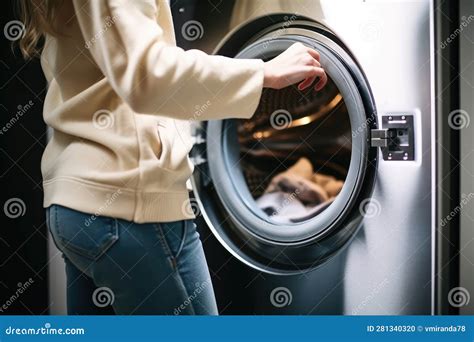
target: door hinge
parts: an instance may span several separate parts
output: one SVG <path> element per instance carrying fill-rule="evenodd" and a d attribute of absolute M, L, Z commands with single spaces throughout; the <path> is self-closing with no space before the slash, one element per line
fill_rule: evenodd
<path fill-rule="evenodd" d="M 413 115 L 387 115 L 382 117 L 382 127 L 379 129 L 375 129 L 371 130 L 371 147 L 381 148 L 383 159 L 390 161 L 411 161 L 415 159 L 414 134 L 414 120 Z"/>

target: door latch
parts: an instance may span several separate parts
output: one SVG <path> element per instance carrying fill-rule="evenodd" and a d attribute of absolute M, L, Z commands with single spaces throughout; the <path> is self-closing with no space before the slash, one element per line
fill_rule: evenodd
<path fill-rule="evenodd" d="M 373 129 L 371 132 L 371 146 L 376 148 L 380 147 L 382 152 L 383 159 L 390 161 L 411 161 L 415 159 L 414 134 L 414 120 L 413 115 L 388 115 L 382 117 L 382 125 L 381 129 Z"/>

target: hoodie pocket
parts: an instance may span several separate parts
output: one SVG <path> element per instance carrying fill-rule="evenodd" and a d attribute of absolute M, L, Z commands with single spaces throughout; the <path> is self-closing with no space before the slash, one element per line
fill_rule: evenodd
<path fill-rule="evenodd" d="M 163 169 L 172 171 L 189 169 L 189 160 L 188 156 L 192 146 L 190 131 L 190 125 L 188 122 L 177 120 L 172 120 L 163 125 L 158 125 L 158 134 L 161 141 L 161 153 L 159 157 L 160 165 Z"/>
<path fill-rule="evenodd" d="M 166 127 L 163 123 L 159 122 L 158 121 L 155 132 L 156 134 L 155 149 L 154 147 L 156 158 L 161 159 L 163 155 L 164 145 L 164 141 L 165 141 L 163 133 L 164 127 Z"/>

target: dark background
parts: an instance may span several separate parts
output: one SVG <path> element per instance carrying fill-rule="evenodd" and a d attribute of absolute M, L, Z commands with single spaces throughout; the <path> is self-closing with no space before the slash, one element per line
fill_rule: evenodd
<path fill-rule="evenodd" d="M 0 119 L 0 126 L 4 127 L 18 111 L 32 100 L 33 105 L 7 131 L 0 135 L 0 153 L 1 157 L 0 174 L 1 183 L 0 202 L 3 212 L 5 202 L 13 198 L 18 198 L 25 204 L 23 214 L 17 218 L 9 218 L 2 212 L 0 230 L 0 305 L 6 303 L 9 298 L 16 293 L 17 289 L 31 278 L 33 282 L 3 313 L 8 314 L 48 314 L 47 271 L 47 239 L 44 212 L 42 208 L 42 191 L 40 166 L 41 156 L 46 143 L 46 127 L 42 119 L 42 109 L 46 86 L 37 60 L 27 62 L 23 61 L 18 52 L 13 53 L 11 41 L 2 34 L 1 39 L 2 54 L 0 61 L 1 78 Z M 2 14 L 1 26 L 2 30 L 7 23 L 15 18 L 13 1 L 1 1 L 0 10 Z"/>

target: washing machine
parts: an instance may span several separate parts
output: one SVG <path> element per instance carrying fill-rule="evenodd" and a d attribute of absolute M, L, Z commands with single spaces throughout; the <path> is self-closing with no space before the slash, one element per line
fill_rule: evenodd
<path fill-rule="evenodd" d="M 387 1 L 377 0 L 338 1 L 330 0 L 239 0 L 214 3 L 207 9 L 183 0 L 173 6 L 176 21 L 182 20 L 176 30 L 181 44 L 234 58 L 255 58 L 270 60 L 297 42 L 316 49 L 329 78 L 327 86 L 319 93 L 311 89 L 300 91 L 295 86 L 279 90 L 265 89 L 255 114 L 250 120 L 227 120 L 196 123 L 193 134 L 195 143 L 191 156 L 196 166 L 193 178 L 194 200 L 200 216 L 198 220 L 221 314 L 390 314 L 395 315 L 432 314 L 434 302 L 433 216 L 434 66 L 432 2 L 427 0 Z M 332 194 L 316 179 L 329 179 L 340 186 Z M 196 104 L 197 114 L 213 103 L 212 97 L 204 104 Z M 317 192 L 323 186 L 326 195 Z"/>

